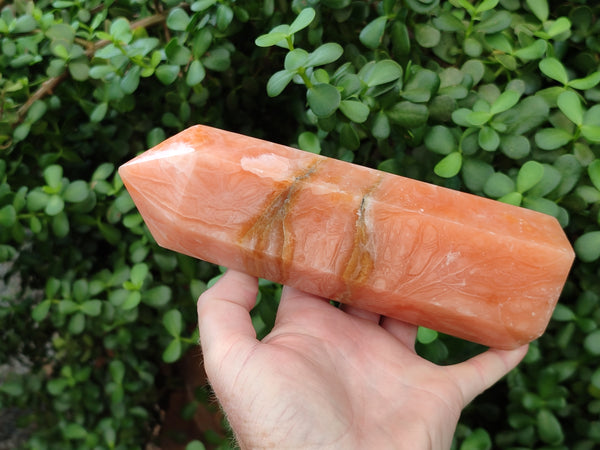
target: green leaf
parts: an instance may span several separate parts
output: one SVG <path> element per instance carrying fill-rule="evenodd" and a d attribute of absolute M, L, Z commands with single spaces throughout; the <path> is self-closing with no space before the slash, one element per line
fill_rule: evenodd
<path fill-rule="evenodd" d="M 202 64 L 199 60 L 194 60 L 190 65 L 187 71 L 186 76 L 186 84 L 189 86 L 194 86 L 200 83 L 204 80 L 206 73 L 204 68 Z"/>
<path fill-rule="evenodd" d="M 424 14 L 428 13 L 437 7 L 439 3 L 439 0 L 405 0 L 406 6 L 413 11 L 420 14 Z"/>
<path fill-rule="evenodd" d="M 494 11 L 488 15 L 475 26 L 475 30 L 486 34 L 490 34 L 497 33 L 511 26 L 512 20 L 512 16 L 508 11 L 502 10 L 498 11 Z"/>
<path fill-rule="evenodd" d="M 320 46 L 311 53 L 309 55 L 305 63 L 307 67 L 310 67 L 328 64 L 333 62 L 340 58 L 344 51 L 340 45 L 336 43 L 325 43 Z"/>
<path fill-rule="evenodd" d="M 483 0 L 480 4 L 476 6 L 475 11 L 477 13 L 481 13 L 495 8 L 499 2 L 499 0 Z"/>
<path fill-rule="evenodd" d="M 575 92 L 571 91 L 565 91 L 559 95 L 557 100 L 557 104 L 559 108 L 565 115 L 570 120 L 578 126 L 582 125 L 583 121 L 583 109 L 579 97 Z"/>
<path fill-rule="evenodd" d="M 282 92 L 292 79 L 296 73 L 286 70 L 282 70 L 274 73 L 268 80 L 266 90 L 269 97 L 276 97 Z"/>
<path fill-rule="evenodd" d="M 588 167 L 588 174 L 591 181 L 595 188 L 599 191 L 600 191 L 600 159 L 595 159 Z"/>
<path fill-rule="evenodd" d="M 558 19 L 551 23 L 551 25 L 547 28 L 546 32 L 551 39 L 557 36 L 570 30 L 571 26 L 571 23 L 569 19 L 565 17 L 559 17 Z"/>
<path fill-rule="evenodd" d="M 529 154 L 531 149 L 531 145 L 529 139 L 524 136 L 516 135 L 501 135 L 500 148 L 504 154 L 513 159 L 520 159 L 525 157 Z"/>
<path fill-rule="evenodd" d="M 122 310 L 130 310 L 136 307 L 137 307 L 141 300 L 141 293 L 138 291 L 132 291 L 127 294 L 127 297 L 121 306 Z"/>
<path fill-rule="evenodd" d="M 539 131 L 535 134 L 535 139 L 536 145 L 540 148 L 544 150 L 554 150 L 564 146 L 568 144 L 573 138 L 572 134 L 562 129 L 556 128 L 546 128 Z"/>
<path fill-rule="evenodd" d="M 485 111 L 471 111 L 463 117 L 466 119 L 468 125 L 480 127 L 487 123 L 491 120 L 492 116 L 491 112 Z"/>
<path fill-rule="evenodd" d="M 512 90 L 508 90 L 504 92 L 491 104 L 489 112 L 493 115 L 506 111 L 511 108 L 517 104 L 521 96 L 519 92 Z"/>
<path fill-rule="evenodd" d="M 518 173 L 517 178 L 516 187 L 518 192 L 523 193 L 527 191 L 537 184 L 542 178 L 544 173 L 544 166 L 540 163 L 536 161 L 531 160 L 526 162 L 520 169 Z"/>
<path fill-rule="evenodd" d="M 68 68 L 69 72 L 72 78 L 78 81 L 84 81 L 88 79 L 89 75 L 90 69 L 89 65 L 87 61 L 73 61 L 68 63 Z"/>
<path fill-rule="evenodd" d="M 493 167 L 489 164 L 478 159 L 472 159 L 464 159 L 461 172 L 465 184 L 471 192 L 482 192 L 484 185 L 488 179 L 494 172 Z"/>
<path fill-rule="evenodd" d="M 405 128 L 416 128 L 425 124 L 428 118 L 428 109 L 426 105 L 413 103 L 408 101 L 402 101 L 394 105 L 386 111 L 388 118 L 393 122 Z"/>
<path fill-rule="evenodd" d="M 434 125 L 429 131 L 425 137 L 424 143 L 428 149 L 436 153 L 444 155 L 448 155 L 457 148 L 457 143 L 455 138 L 450 129 L 442 125 Z"/>
<path fill-rule="evenodd" d="M 459 450 L 492 450 L 492 441 L 490 436 L 487 431 L 482 428 L 477 428 L 470 433 L 465 439 L 461 445 Z"/>
<path fill-rule="evenodd" d="M 469 56 L 475 58 L 481 56 L 483 50 L 483 46 L 481 42 L 477 39 L 473 37 L 469 37 L 464 40 L 463 45 L 464 52 Z"/>
<path fill-rule="evenodd" d="M 94 123 L 97 123 L 103 120 L 108 110 L 108 103 L 106 102 L 101 102 L 103 103 L 100 103 L 91 111 L 90 116 L 90 121 Z"/>
<path fill-rule="evenodd" d="M 69 322 L 67 327 L 69 332 L 74 335 L 78 335 L 82 333 L 85 328 L 85 317 L 83 313 L 77 312 L 70 317 Z"/>
<path fill-rule="evenodd" d="M 547 49 L 548 45 L 547 41 L 542 39 L 538 39 L 533 43 L 525 47 L 519 49 L 514 52 L 514 56 L 524 61 L 529 61 L 541 58 L 545 53 Z"/>
<path fill-rule="evenodd" d="M 440 41 L 441 37 L 441 32 L 437 29 L 430 25 L 426 24 L 416 24 L 414 30 L 416 42 L 422 47 L 427 48 L 432 48 L 438 45 Z"/>
<path fill-rule="evenodd" d="M 170 85 L 176 80 L 180 70 L 180 68 L 178 65 L 162 64 L 156 68 L 155 73 L 157 78 L 165 85 Z"/>
<path fill-rule="evenodd" d="M 427 101 L 438 91 L 441 81 L 437 73 L 431 70 L 425 69 L 421 69 L 416 71 L 406 84 L 404 87 L 405 92 L 401 95 L 406 98 L 409 95 L 413 95 L 422 99 L 417 102 Z M 416 102 L 416 100 L 411 100 Z"/>
<path fill-rule="evenodd" d="M 379 111 L 375 117 L 372 126 L 371 131 L 374 137 L 378 139 L 386 139 L 390 136 L 391 129 L 388 117 L 383 111 Z"/>
<path fill-rule="evenodd" d="M 183 328 L 183 321 L 181 313 L 175 309 L 171 309 L 164 314 L 162 322 L 164 326 L 167 330 L 170 335 L 176 338 L 180 336 Z"/>
<path fill-rule="evenodd" d="M 169 64 L 180 66 L 187 65 L 192 57 L 192 51 L 188 48 L 180 44 L 178 39 L 174 38 L 175 39 L 171 39 L 165 48 L 165 53 L 167 57 Z"/>
<path fill-rule="evenodd" d="M 549 14 L 549 9 L 548 5 L 547 0 L 526 0 L 526 4 L 538 19 L 541 22 L 546 22 L 548 18 Z"/>
<path fill-rule="evenodd" d="M 143 302 L 148 305 L 155 308 L 160 308 L 164 306 L 170 302 L 172 297 L 172 293 L 171 289 L 167 286 L 162 285 L 144 291 L 142 299 Z"/>
<path fill-rule="evenodd" d="M 182 342 L 178 339 L 173 339 L 163 352 L 162 357 L 163 361 L 167 363 L 172 363 L 176 361 L 181 357 L 182 353 Z"/>
<path fill-rule="evenodd" d="M 438 332 L 434 330 L 424 327 L 420 326 L 417 330 L 417 336 L 416 338 L 419 343 L 426 345 L 431 343 L 438 338 Z"/>
<path fill-rule="evenodd" d="M 516 206 L 520 206 L 522 202 L 523 198 L 522 194 L 518 192 L 511 192 L 499 198 L 498 197 L 498 201 Z"/>
<path fill-rule="evenodd" d="M 100 315 L 102 306 L 102 301 L 94 299 L 95 300 L 90 300 L 86 301 L 81 304 L 81 310 L 85 315 L 92 316 L 96 316 Z"/>
<path fill-rule="evenodd" d="M 305 67 L 309 56 L 308 52 L 302 49 L 294 49 L 287 53 L 285 58 L 284 65 L 285 70 L 292 72 L 295 71 L 301 67 Z"/>
<path fill-rule="evenodd" d="M 575 79 L 568 82 L 568 86 L 575 89 L 582 90 L 586 90 L 591 89 L 597 85 L 600 81 L 600 72 L 593 72 L 593 73 L 583 78 Z"/>
<path fill-rule="evenodd" d="M 339 107 L 341 100 L 340 92 L 332 85 L 324 83 L 319 83 L 310 88 L 307 92 L 307 101 L 309 106 L 315 115 L 320 118 L 330 117 Z"/>
<path fill-rule="evenodd" d="M 65 190 L 63 194 L 63 199 L 68 202 L 76 203 L 84 200 L 88 197 L 89 193 L 89 188 L 87 182 L 81 180 L 77 180 L 70 183 Z"/>
<path fill-rule="evenodd" d="M 384 16 L 380 16 L 369 23 L 362 29 L 359 35 L 359 40 L 367 47 L 371 49 L 377 48 L 381 43 L 387 22 L 388 18 Z"/>
<path fill-rule="evenodd" d="M 546 58 L 540 61 L 539 66 L 540 70 L 548 77 L 557 81 L 563 84 L 563 85 L 567 85 L 569 81 L 566 69 L 558 59 L 550 57 L 552 58 Z"/>
<path fill-rule="evenodd" d="M 543 197 L 551 192 L 560 184 L 562 177 L 561 173 L 558 169 L 551 165 L 547 164 L 543 164 L 544 168 L 544 172 L 542 178 L 534 187 L 529 190 L 528 195 L 530 197 Z"/>
<path fill-rule="evenodd" d="M 206 449 L 205 445 L 201 442 L 197 440 L 192 440 L 194 441 L 191 441 L 186 445 L 185 450 L 206 450 Z"/>
<path fill-rule="evenodd" d="M 76 440 L 83 439 L 87 436 L 87 432 L 85 428 L 81 425 L 77 423 L 69 423 L 64 427 L 63 432 L 64 437 L 69 440 Z"/>
<path fill-rule="evenodd" d="M 462 165 L 462 156 L 460 152 L 452 152 L 446 156 L 435 165 L 434 171 L 438 176 L 446 178 L 451 178 L 459 173 Z"/>
<path fill-rule="evenodd" d="M 16 34 L 21 33 L 28 33 L 34 31 L 38 27 L 38 23 L 32 15 L 28 14 L 24 14 L 16 18 L 12 24 L 11 32 Z"/>
<path fill-rule="evenodd" d="M 500 136 L 493 128 L 488 126 L 484 126 L 479 130 L 478 137 L 478 144 L 483 150 L 491 152 L 496 151 L 500 144 Z"/>
<path fill-rule="evenodd" d="M 144 281 L 149 272 L 149 268 L 147 264 L 143 263 L 138 263 L 131 268 L 130 277 L 131 282 L 138 288 L 142 288 L 141 287 Z"/>
<path fill-rule="evenodd" d="M 47 109 L 46 103 L 42 100 L 36 100 L 31 106 L 27 112 L 26 120 L 31 123 L 38 121 L 45 113 Z"/>
<path fill-rule="evenodd" d="M 88 73 L 89 77 L 96 79 L 102 79 L 108 75 L 115 72 L 115 67 L 108 65 L 103 64 L 99 64 L 91 67 Z"/>
<path fill-rule="evenodd" d="M 55 216 L 63 211 L 64 207 L 64 201 L 60 196 L 55 194 L 50 196 L 45 206 L 44 211 L 48 216 Z"/>
<path fill-rule="evenodd" d="M 15 224 L 17 220 L 17 216 L 15 208 L 12 204 L 8 204 L 1 208 L 0 209 L 0 227 L 6 228 L 10 228 Z"/>
<path fill-rule="evenodd" d="M 558 445 L 563 442 L 564 436 L 560 422 L 558 420 L 550 410 L 546 409 L 542 409 L 537 413 L 536 422 L 539 438 L 544 442 L 551 445 Z"/>
<path fill-rule="evenodd" d="M 217 29 L 221 31 L 225 31 L 232 21 L 234 16 L 234 13 L 231 7 L 221 2 L 217 8 L 216 17 Z"/>
<path fill-rule="evenodd" d="M 351 120 L 356 123 L 362 123 L 366 121 L 369 115 L 370 111 L 369 107 L 359 101 L 353 100 L 342 100 L 340 103 L 339 108 L 342 113 Z"/>
<path fill-rule="evenodd" d="M 456 32 L 460 32 L 465 30 L 465 25 L 460 19 L 450 12 L 446 11 L 442 11 L 438 16 L 433 18 L 432 23 L 441 31 Z"/>
<path fill-rule="evenodd" d="M 600 143 L 600 126 L 594 125 L 588 125 L 584 123 L 581 127 L 580 130 L 584 138 L 591 142 L 596 143 Z"/>
<path fill-rule="evenodd" d="M 161 127 L 156 127 L 151 129 L 148 133 L 146 137 L 146 143 L 149 149 L 157 145 L 161 142 L 165 140 L 166 136 L 165 132 Z"/>
<path fill-rule="evenodd" d="M 584 348 L 591 354 L 596 356 L 600 355 L 600 330 L 595 330 L 586 336 L 583 343 Z"/>
<path fill-rule="evenodd" d="M 230 67 L 231 61 L 230 53 L 227 49 L 223 48 L 217 48 L 211 50 L 202 60 L 204 66 L 210 70 L 213 70 L 218 72 L 222 72 L 226 70 Z"/>
<path fill-rule="evenodd" d="M 127 71 L 121 80 L 120 85 L 121 88 L 125 94 L 130 94 L 134 93 L 137 89 L 139 85 L 141 70 L 140 66 L 133 66 Z"/>
<path fill-rule="evenodd" d="M 18 379 L 11 379 L 9 380 L 4 380 L 0 385 L 0 391 L 10 396 L 15 397 L 19 397 L 23 395 L 24 391 L 22 381 Z"/>
<path fill-rule="evenodd" d="M 600 231 L 591 231 L 582 235 L 575 241 L 574 246 L 577 255 L 582 261 L 587 262 L 592 262 L 600 258 Z"/>
<path fill-rule="evenodd" d="M 403 74 L 403 69 L 398 63 L 392 60 L 386 59 L 387 60 L 382 60 L 375 63 L 368 63 L 359 71 L 359 77 L 370 87 L 378 86 L 387 83 L 395 81 L 401 78 Z"/>
<path fill-rule="evenodd" d="M 321 150 L 320 141 L 316 134 L 309 131 L 305 131 L 299 135 L 298 140 L 298 144 L 300 149 L 306 151 L 313 152 L 311 153 L 319 154 Z"/>
<path fill-rule="evenodd" d="M 515 184 L 512 179 L 508 176 L 501 172 L 495 172 L 488 178 L 484 185 L 483 190 L 486 195 L 493 198 L 499 198 L 512 192 L 515 191 Z"/>
<path fill-rule="evenodd" d="M 360 138 L 355 128 L 351 123 L 343 123 L 339 129 L 340 137 L 340 144 L 347 149 L 354 151 L 360 146 Z"/>
<path fill-rule="evenodd" d="M 197 0 L 192 3 L 190 9 L 195 12 L 202 11 L 206 10 L 207 9 L 216 3 L 217 3 L 217 0 Z"/>
<path fill-rule="evenodd" d="M 113 359 L 109 364 L 109 372 L 113 381 L 117 384 L 122 384 L 124 379 L 125 371 L 126 370 L 125 365 L 122 361 L 118 359 Z"/>
<path fill-rule="evenodd" d="M 187 13 L 183 8 L 176 7 L 171 9 L 167 17 L 166 22 L 167 27 L 175 31 L 185 31 L 191 20 Z"/>
<path fill-rule="evenodd" d="M 258 47 L 270 47 L 282 42 L 286 42 L 286 37 L 287 39 L 288 34 L 283 32 L 270 32 L 270 33 L 262 35 L 256 38 L 255 43 Z"/>
<path fill-rule="evenodd" d="M 41 302 L 34 307 L 32 311 L 32 317 L 34 321 L 39 322 L 45 319 L 49 312 L 51 306 L 52 300 L 46 299 Z"/>
<path fill-rule="evenodd" d="M 315 10 L 309 7 L 304 9 L 300 12 L 296 18 L 290 25 L 289 30 L 289 35 L 294 34 L 303 29 L 309 26 L 314 19 L 316 14 Z"/>
<path fill-rule="evenodd" d="M 43 172 L 43 176 L 45 181 L 47 185 L 55 191 L 60 188 L 62 184 L 62 180 L 63 172 L 62 166 L 54 164 L 45 168 Z"/>
<path fill-rule="evenodd" d="M 572 310 L 567 306 L 561 303 L 558 303 L 555 308 L 552 315 L 552 319 L 557 321 L 566 322 L 576 319 L 576 316 Z"/>

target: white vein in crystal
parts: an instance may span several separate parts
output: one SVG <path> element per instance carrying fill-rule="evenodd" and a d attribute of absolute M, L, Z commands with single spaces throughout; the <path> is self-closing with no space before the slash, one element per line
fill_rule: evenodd
<path fill-rule="evenodd" d="M 149 161 L 153 160 L 162 159 L 194 152 L 195 148 L 191 146 L 184 143 L 174 143 L 169 147 L 163 150 L 153 152 L 151 151 L 143 154 L 125 164 L 126 165 L 130 165 Z"/>

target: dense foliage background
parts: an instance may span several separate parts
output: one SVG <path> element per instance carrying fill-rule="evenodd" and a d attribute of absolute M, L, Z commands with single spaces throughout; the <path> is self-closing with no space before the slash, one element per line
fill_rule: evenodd
<path fill-rule="evenodd" d="M 149 234 L 116 173 L 119 164 L 191 124 L 204 123 L 538 210 L 556 216 L 576 248 L 577 260 L 547 333 L 533 344 L 523 364 L 467 408 L 456 433 L 454 447 L 461 450 L 499 448 L 591 449 L 600 447 L 600 107 L 600 8 L 595 2 L 534 0 L 401 0 L 365 1 L 339 0 L 200 0 L 18 1 L 0 4 L 0 260 L 5 262 L 4 280 L 17 290 L 0 298 L 0 360 L 25 369 L 0 381 L 0 408 L 17 407 L 30 435 L 29 448 L 135 448 L 150 445 L 163 425 L 169 397 L 186 375 L 179 364 L 195 343 L 195 298 L 219 272 L 218 268 L 160 249 Z M 447 364 L 479 351 L 478 347 L 420 328 L 418 350 L 433 361 Z M 264 281 L 254 319 L 259 334 L 265 334 L 273 320 L 279 287 Z M 194 439 L 178 436 L 189 449 L 232 445 L 215 412 L 216 425 Z M 180 413 L 186 418 L 211 410 L 208 389 L 200 385 Z"/>

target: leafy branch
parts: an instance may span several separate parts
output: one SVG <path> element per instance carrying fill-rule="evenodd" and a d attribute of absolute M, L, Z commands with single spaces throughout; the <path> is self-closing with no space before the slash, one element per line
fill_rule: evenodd
<path fill-rule="evenodd" d="M 22 123 L 32 105 L 37 101 L 52 93 L 55 88 L 66 78 L 68 73 L 66 67 L 61 74 L 51 77 L 42 83 L 38 88 L 17 111 L 17 119 L 13 125 L 15 127 Z M 141 19 L 131 23 L 130 28 L 131 31 L 141 28 L 148 28 L 165 22 L 168 13 L 161 12 Z M 90 59 L 98 50 L 110 44 L 112 41 L 108 39 L 102 39 L 89 46 L 85 52 L 85 56 Z"/>

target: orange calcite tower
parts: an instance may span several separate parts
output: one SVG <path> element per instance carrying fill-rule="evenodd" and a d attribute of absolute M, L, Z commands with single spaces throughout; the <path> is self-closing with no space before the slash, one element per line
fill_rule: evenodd
<path fill-rule="evenodd" d="M 575 254 L 556 219 L 544 214 L 260 140 L 204 126 L 194 126 L 165 141 L 121 166 L 118 172 L 158 244 L 166 248 L 394 318 L 493 347 L 511 349 L 535 339 L 544 332 L 572 265 Z"/>

